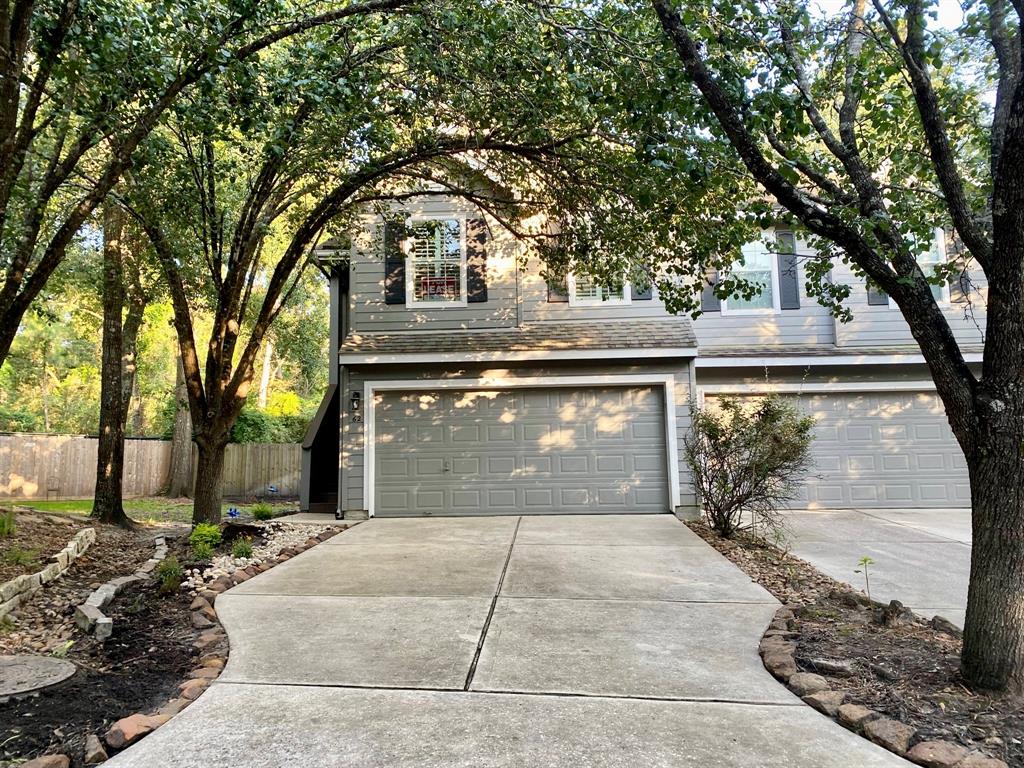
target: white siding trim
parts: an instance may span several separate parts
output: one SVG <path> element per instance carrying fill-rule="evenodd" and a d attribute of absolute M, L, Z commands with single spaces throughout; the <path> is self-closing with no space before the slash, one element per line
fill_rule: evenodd
<path fill-rule="evenodd" d="M 679 463 L 676 428 L 675 379 L 674 374 L 610 374 L 593 376 L 481 377 L 477 378 L 445 379 L 381 380 L 364 382 L 363 477 L 363 489 L 364 501 L 369 517 L 373 517 L 375 512 L 375 394 L 380 391 L 437 390 L 465 390 L 531 388 L 577 388 L 603 386 L 660 385 L 664 390 L 666 445 L 667 454 L 670 513 L 680 506 Z"/>
<path fill-rule="evenodd" d="M 641 348 L 619 349 L 580 349 L 466 352 L 434 353 L 396 353 L 386 354 L 364 353 L 339 353 L 339 365 L 380 364 L 439 363 L 455 363 L 554 360 L 681 358 L 692 358 L 697 356 L 697 348 Z"/>
<path fill-rule="evenodd" d="M 745 394 L 768 393 L 795 393 L 799 394 L 871 392 L 902 391 L 935 391 L 935 383 L 929 380 L 914 381 L 830 382 L 792 382 L 772 384 L 768 383 L 733 384 L 717 384 L 699 385 L 700 394 Z"/>
<path fill-rule="evenodd" d="M 755 367 L 761 368 L 777 366 L 792 367 L 881 364 L 924 364 L 925 360 L 922 354 L 909 353 L 881 354 L 796 355 L 773 357 L 738 357 L 706 355 L 697 357 L 695 363 L 698 368 L 722 368 Z M 982 362 L 982 353 L 964 353 L 965 362 Z"/>

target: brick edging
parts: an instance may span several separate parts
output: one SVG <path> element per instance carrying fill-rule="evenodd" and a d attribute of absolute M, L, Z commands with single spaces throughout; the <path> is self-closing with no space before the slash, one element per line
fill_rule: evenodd
<path fill-rule="evenodd" d="M 796 615 L 801 606 L 785 605 L 777 610 L 759 645 L 759 652 L 765 668 L 807 704 L 857 734 L 914 763 L 932 768 L 1008 768 L 1006 763 L 949 741 L 939 740 L 913 741 L 917 731 L 910 726 L 863 706 L 846 702 L 847 695 L 844 691 L 832 689 L 825 678 L 815 673 L 801 672 L 795 662 L 796 638 L 800 635 L 796 630 Z"/>

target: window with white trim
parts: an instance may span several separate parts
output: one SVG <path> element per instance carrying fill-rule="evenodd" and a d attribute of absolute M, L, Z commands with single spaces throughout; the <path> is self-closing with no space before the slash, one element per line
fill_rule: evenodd
<path fill-rule="evenodd" d="M 941 227 L 935 227 L 931 247 L 925 252 L 918 254 L 916 260 L 924 275 L 930 278 L 934 273 L 936 268 L 946 263 L 947 259 L 945 236 L 945 230 Z M 930 283 L 929 287 L 937 303 L 950 303 L 949 283 L 938 284 Z M 876 294 L 884 297 L 884 301 L 877 302 L 883 306 L 896 307 L 890 297 L 879 289 L 874 289 Z"/>
<path fill-rule="evenodd" d="M 435 219 L 416 219 L 409 222 L 408 236 L 405 242 L 407 256 L 406 281 L 407 305 L 450 306 L 466 305 L 467 266 L 464 230 L 464 222 L 458 218 L 439 218 Z"/>
<path fill-rule="evenodd" d="M 617 285 L 603 285 L 591 277 L 583 275 L 577 276 L 571 273 L 567 277 L 567 282 L 569 301 L 570 306 L 577 307 L 607 306 L 616 305 L 631 305 L 631 286 L 627 280 Z"/>
<path fill-rule="evenodd" d="M 741 250 L 742 258 L 733 264 L 731 272 L 751 285 L 760 286 L 760 292 L 748 298 L 731 296 L 721 302 L 722 312 L 743 313 L 771 313 L 779 310 L 778 276 L 778 261 L 775 254 L 767 249 L 762 241 L 757 241 L 742 246 Z"/>
<path fill-rule="evenodd" d="M 946 263 L 945 231 L 940 227 L 935 227 L 931 248 L 927 251 L 917 256 L 917 263 L 926 277 L 931 278 L 935 273 L 935 268 Z M 930 288 L 934 297 L 937 302 L 949 302 L 949 286 L 944 280 L 942 284 L 930 283 Z"/>

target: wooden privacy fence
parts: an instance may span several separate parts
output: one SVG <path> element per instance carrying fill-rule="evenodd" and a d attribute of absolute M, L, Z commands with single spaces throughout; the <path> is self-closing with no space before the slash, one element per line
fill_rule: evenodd
<path fill-rule="evenodd" d="M 0 438 L 0 499 L 65 499 L 88 498 L 93 495 L 96 475 L 97 441 L 95 437 L 63 435 L 4 434 Z M 229 444 L 225 458 L 224 493 L 226 498 L 247 499 L 271 495 L 281 498 L 297 498 L 301 468 L 301 446 L 297 444 Z M 128 438 L 125 442 L 123 494 L 126 498 L 158 495 L 167 485 L 171 458 L 171 441 Z M 193 449 L 193 476 L 195 471 L 196 453 Z M 271 485 L 277 489 L 276 494 L 268 492 Z"/>

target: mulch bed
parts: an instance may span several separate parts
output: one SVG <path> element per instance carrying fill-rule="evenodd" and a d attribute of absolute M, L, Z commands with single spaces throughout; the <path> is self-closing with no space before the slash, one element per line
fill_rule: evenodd
<path fill-rule="evenodd" d="M 690 528 L 785 604 L 802 607 L 795 610 L 796 660 L 801 670 L 823 675 L 834 689 L 847 692 L 847 702 L 859 704 L 916 728 L 915 742 L 937 739 L 951 741 L 1003 760 L 1014 768 L 1024 768 L 1024 703 L 969 689 L 959 675 L 960 638 L 956 632 L 941 631 L 919 617 L 895 627 L 884 627 L 874 619 L 879 606 L 868 604 L 866 597 L 779 549 L 742 535 L 732 540 L 723 540 L 701 523 L 690 523 Z M 841 672 L 829 671 L 836 663 L 849 668 Z"/>
<path fill-rule="evenodd" d="M 51 653 L 64 656 L 80 668 L 71 679 L 47 689 L 0 704 L 0 765 L 8 760 L 27 759 L 46 752 L 61 752 L 71 755 L 75 766 L 82 765 L 84 741 L 89 734 L 102 735 L 114 721 L 135 712 L 155 710 L 177 695 L 178 686 L 196 664 L 195 636 L 189 605 L 191 598 L 182 589 L 166 596 L 159 591 L 158 580 L 129 586 L 105 611 L 114 620 L 112 637 L 103 644 L 74 626 L 73 610 L 96 586 L 112 577 L 129 574 L 153 553 L 153 529 L 130 532 L 96 524 L 98 542 L 64 574 L 19 610 L 18 625 L 0 637 L 0 653 Z M 187 568 L 187 548 L 183 538 L 170 542 L 171 550 Z"/>

